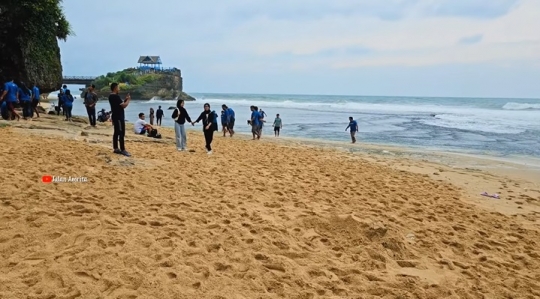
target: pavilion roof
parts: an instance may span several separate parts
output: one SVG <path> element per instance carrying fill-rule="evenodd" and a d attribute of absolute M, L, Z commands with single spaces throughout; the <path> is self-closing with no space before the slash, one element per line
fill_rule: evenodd
<path fill-rule="evenodd" d="M 161 64 L 161 61 L 160 56 L 140 56 L 138 63 L 143 64 Z"/>

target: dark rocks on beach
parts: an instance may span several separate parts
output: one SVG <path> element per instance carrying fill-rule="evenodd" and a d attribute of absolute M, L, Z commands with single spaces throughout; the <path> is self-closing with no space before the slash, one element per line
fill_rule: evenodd
<path fill-rule="evenodd" d="M 49 111 L 47 114 L 51 115 L 55 115 L 57 113 L 54 111 Z"/>
<path fill-rule="evenodd" d="M 173 106 L 172 106 L 171 106 L 167 109 L 169 110 L 173 110 L 177 108 Z"/>

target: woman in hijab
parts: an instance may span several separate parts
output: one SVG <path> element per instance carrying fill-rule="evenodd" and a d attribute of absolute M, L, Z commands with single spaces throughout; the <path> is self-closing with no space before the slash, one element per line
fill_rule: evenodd
<path fill-rule="evenodd" d="M 212 154 L 212 150 L 211 145 L 213 138 L 214 131 L 218 130 L 217 116 L 215 112 L 210 110 L 210 104 L 205 102 L 203 111 L 194 123 L 193 121 L 192 124 L 199 123 L 202 119 L 203 125 L 203 130 L 206 144 L 206 148 L 208 155 Z"/>
<path fill-rule="evenodd" d="M 187 138 L 184 124 L 185 125 L 186 121 L 191 124 L 192 121 L 188 113 L 184 107 L 184 100 L 177 100 L 177 108 L 173 111 L 172 117 L 175 121 L 175 127 L 176 145 L 178 151 L 187 151 Z"/>

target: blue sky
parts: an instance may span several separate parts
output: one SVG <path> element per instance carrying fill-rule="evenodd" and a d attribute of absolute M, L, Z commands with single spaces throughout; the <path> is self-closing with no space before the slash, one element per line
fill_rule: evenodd
<path fill-rule="evenodd" d="M 76 35 L 60 43 L 64 75 L 99 75 L 137 65 L 137 58 L 142 55 L 160 55 L 165 65 L 182 69 L 185 92 L 267 93 L 412 96 L 540 97 L 540 0 L 318 0 L 230 0 L 226 1 L 200 0 L 189 3 L 175 0 L 144 1 L 140 0 L 90 1 L 64 1 L 64 9 Z"/>

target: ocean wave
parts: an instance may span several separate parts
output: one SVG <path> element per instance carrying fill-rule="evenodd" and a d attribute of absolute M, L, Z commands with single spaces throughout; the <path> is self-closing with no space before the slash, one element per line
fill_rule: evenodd
<path fill-rule="evenodd" d="M 165 100 L 157 96 L 154 96 L 149 100 L 143 103 L 176 103 L 176 100 Z"/>
<path fill-rule="evenodd" d="M 509 110 L 535 110 L 540 109 L 540 103 L 533 104 L 531 103 L 525 103 L 507 102 L 502 108 L 502 109 Z"/>

